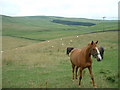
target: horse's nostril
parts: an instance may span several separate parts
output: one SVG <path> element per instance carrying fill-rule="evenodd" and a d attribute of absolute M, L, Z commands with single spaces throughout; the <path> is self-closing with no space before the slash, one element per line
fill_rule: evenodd
<path fill-rule="evenodd" d="M 97 61 L 101 61 L 102 60 L 98 58 Z"/>
<path fill-rule="evenodd" d="M 102 58 L 103 60 L 103 55 Z"/>

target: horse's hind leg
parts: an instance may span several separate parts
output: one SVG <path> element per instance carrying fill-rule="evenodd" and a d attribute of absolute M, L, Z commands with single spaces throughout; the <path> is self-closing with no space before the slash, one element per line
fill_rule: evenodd
<path fill-rule="evenodd" d="M 73 78 L 72 78 L 74 82 L 74 70 L 75 66 L 76 65 L 72 64 L 72 72 Z"/>
<path fill-rule="evenodd" d="M 76 80 L 77 78 L 77 72 L 79 67 L 76 67 Z"/>

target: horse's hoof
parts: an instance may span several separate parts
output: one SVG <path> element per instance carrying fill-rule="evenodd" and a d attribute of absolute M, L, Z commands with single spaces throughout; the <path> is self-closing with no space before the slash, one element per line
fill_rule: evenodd
<path fill-rule="evenodd" d="M 95 88 L 97 88 L 96 84 L 94 87 Z"/>
<path fill-rule="evenodd" d="M 74 81 L 73 79 L 72 81 Z"/>
<path fill-rule="evenodd" d="M 78 87 L 79 88 L 81 88 L 80 84 Z"/>

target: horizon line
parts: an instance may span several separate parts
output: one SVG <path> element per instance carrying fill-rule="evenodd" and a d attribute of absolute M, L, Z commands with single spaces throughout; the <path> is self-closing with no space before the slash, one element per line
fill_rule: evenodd
<path fill-rule="evenodd" d="M 103 20 L 103 17 L 105 17 L 104 21 L 105 20 L 120 20 L 118 18 L 120 17 L 110 17 L 102 16 L 97 18 L 97 17 L 92 18 L 86 17 L 73 17 L 61 16 L 48 15 L 26 15 L 22 16 L 24 15 L 18 16 L 14 16 L 10 15 L 0 14 L 2 16 L 15 17 L 29 17 L 34 16 L 32 17 L 37 16 L 44 16 L 48 17 L 46 16 L 50 17 L 54 17 L 67 18 L 75 18 L 88 19 L 101 20 Z M 107 18 L 109 19 L 106 19 Z M 113 18 L 115 19 L 112 19 Z"/>

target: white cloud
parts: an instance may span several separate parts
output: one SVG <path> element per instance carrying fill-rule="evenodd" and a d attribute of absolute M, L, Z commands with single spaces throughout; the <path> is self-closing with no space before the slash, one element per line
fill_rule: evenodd
<path fill-rule="evenodd" d="M 120 0 L 1 0 L 0 3 L 0 8 L 2 8 L 2 14 L 4 14 L 12 16 L 23 16 L 38 15 L 42 15 L 59 16 L 72 17 L 76 17 L 93 18 L 98 18 L 103 16 L 110 17 L 117 17 L 118 13 L 118 1 Z"/>

